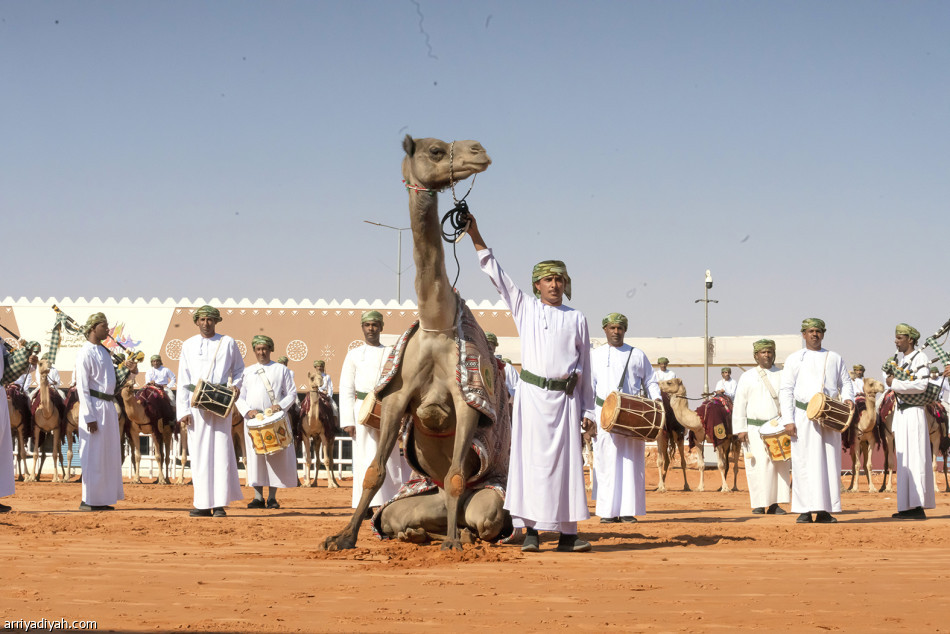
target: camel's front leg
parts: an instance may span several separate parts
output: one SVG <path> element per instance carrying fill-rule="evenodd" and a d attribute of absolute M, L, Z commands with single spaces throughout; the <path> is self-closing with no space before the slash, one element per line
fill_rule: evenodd
<path fill-rule="evenodd" d="M 698 465 L 700 477 L 700 482 L 697 490 L 700 492 L 705 492 L 704 483 L 705 465 L 704 450 L 705 440 L 702 442 L 698 442 L 697 445 Z"/>
<path fill-rule="evenodd" d="M 447 530 L 446 537 L 442 544 L 442 550 L 462 550 L 462 545 L 459 539 L 458 522 L 458 512 L 460 500 L 464 492 L 468 474 L 464 470 L 466 456 L 471 449 L 473 439 L 479 416 L 479 412 L 466 404 L 460 393 L 454 396 L 456 428 L 452 462 L 444 480 L 444 492 L 447 515 Z"/>
<path fill-rule="evenodd" d="M 334 443 L 335 441 L 333 437 L 327 437 L 325 432 L 321 434 L 321 438 L 324 450 L 324 466 L 327 472 L 327 484 L 328 488 L 339 488 L 339 484 L 336 479 L 335 475 L 333 471 L 334 466 L 333 457 Z"/>
<path fill-rule="evenodd" d="M 852 465 L 851 483 L 846 486 L 842 486 L 842 492 L 849 492 L 854 493 L 858 491 L 860 470 L 860 463 L 859 458 L 861 457 L 860 440 L 856 438 L 850 449 L 850 454 Z"/>
<path fill-rule="evenodd" d="M 183 425 L 179 433 L 180 457 L 180 463 L 181 471 L 176 481 L 176 485 L 185 485 L 185 467 L 187 459 L 187 432 Z"/>
<path fill-rule="evenodd" d="M 67 449 L 66 460 L 66 480 L 67 482 L 71 481 L 73 469 L 72 460 L 73 462 L 73 435 L 67 431 L 66 438 Z"/>
<path fill-rule="evenodd" d="M 41 440 L 43 433 L 41 429 L 37 427 L 34 432 L 33 447 L 33 457 L 32 472 L 28 475 L 27 480 L 29 482 L 39 482 L 39 473 L 37 465 L 37 461 L 41 458 L 39 468 L 41 471 L 43 461 L 45 461 L 45 451 L 43 450 Z"/>
<path fill-rule="evenodd" d="M 383 485 L 386 475 L 386 463 L 397 443 L 402 417 L 406 407 L 406 403 L 402 395 L 397 392 L 383 396 L 381 408 L 379 438 L 376 454 L 366 471 L 363 481 L 363 488 L 360 500 L 347 527 L 341 532 L 325 539 L 323 549 L 333 551 L 354 548 L 360 527 L 373 498 Z"/>
<path fill-rule="evenodd" d="M 310 455 L 311 451 L 311 439 L 309 435 L 309 431 L 305 430 L 302 436 L 301 443 L 303 448 L 302 453 L 304 473 L 302 484 L 303 487 L 311 487 L 314 485 L 316 478 L 316 467 L 313 481 L 310 476 L 311 459 Z"/>
<path fill-rule="evenodd" d="M 739 440 L 733 435 L 731 442 L 731 447 L 730 451 L 733 458 L 733 483 L 731 491 L 736 492 L 738 491 L 738 476 L 740 457 L 741 450 Z"/>
<path fill-rule="evenodd" d="M 729 461 L 728 451 L 730 441 L 722 442 L 717 449 L 716 447 L 717 461 L 717 465 L 721 478 L 721 485 L 720 492 L 729 492 L 727 481 Z"/>
<path fill-rule="evenodd" d="M 691 490 L 688 483 L 687 468 L 687 461 L 685 457 L 686 453 L 685 442 L 682 436 L 676 446 L 678 448 L 684 482 L 683 491 L 689 491 Z"/>
<path fill-rule="evenodd" d="M 666 431 L 661 431 L 657 438 L 657 448 L 656 463 L 658 471 L 658 481 L 657 492 L 666 492 L 665 479 L 669 464 L 668 449 L 669 440 Z"/>

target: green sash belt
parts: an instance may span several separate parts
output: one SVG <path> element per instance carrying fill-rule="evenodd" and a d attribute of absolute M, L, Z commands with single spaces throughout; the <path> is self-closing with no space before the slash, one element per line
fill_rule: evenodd
<path fill-rule="evenodd" d="M 763 420 L 757 419 L 747 418 L 747 424 L 751 426 L 755 426 L 760 427 L 770 421 L 767 420 Z"/>
<path fill-rule="evenodd" d="M 101 400 L 106 401 L 114 401 L 114 396 L 110 394 L 103 393 L 92 389 L 89 390 L 89 394 Z"/>
<path fill-rule="evenodd" d="M 803 410 L 807 410 L 808 404 L 797 400 L 795 402 L 795 406 L 799 409 Z"/>
<path fill-rule="evenodd" d="M 906 404 L 898 402 L 897 406 L 899 410 L 899 411 L 903 412 L 907 409 L 915 407 L 923 407 L 923 405 L 920 405 Z"/>
<path fill-rule="evenodd" d="M 559 391 L 563 392 L 567 390 L 568 379 L 552 379 L 540 377 L 524 369 L 520 370 L 520 379 L 525 382 L 550 391 Z"/>
<path fill-rule="evenodd" d="M 595 396 L 595 400 L 596 406 L 603 406 L 605 400 L 600 398 L 599 396 Z"/>
<path fill-rule="evenodd" d="M 356 391 L 356 399 L 359 400 L 363 400 L 368 396 L 367 392 Z"/>

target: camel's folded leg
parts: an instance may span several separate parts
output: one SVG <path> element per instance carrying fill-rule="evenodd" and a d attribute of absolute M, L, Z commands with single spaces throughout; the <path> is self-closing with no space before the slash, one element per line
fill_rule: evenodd
<path fill-rule="evenodd" d="M 462 545 L 459 539 L 458 520 L 458 515 L 460 499 L 465 491 L 465 487 L 468 475 L 465 471 L 465 460 L 471 450 L 472 444 L 480 413 L 465 402 L 460 392 L 454 396 L 456 426 L 452 462 L 444 480 L 445 485 L 444 494 L 448 524 L 446 538 L 442 544 L 442 549 L 462 549 Z"/>

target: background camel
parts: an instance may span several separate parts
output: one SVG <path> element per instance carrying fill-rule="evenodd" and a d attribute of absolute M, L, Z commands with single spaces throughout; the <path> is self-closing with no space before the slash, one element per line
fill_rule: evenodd
<path fill-rule="evenodd" d="M 875 491 L 872 479 L 872 459 L 873 447 L 880 445 L 880 437 L 876 435 L 877 423 L 877 407 L 876 402 L 877 396 L 884 391 L 884 386 L 881 382 L 871 378 L 865 377 L 863 381 L 865 397 L 865 406 L 852 426 L 853 432 L 850 449 L 850 454 L 852 462 L 852 479 L 850 485 L 843 490 L 851 492 L 859 492 L 859 472 L 863 466 L 868 482 L 868 492 Z"/>
<path fill-rule="evenodd" d="M 403 418 L 412 411 L 418 420 L 410 451 L 415 451 L 420 468 L 435 481 L 444 484 L 437 496 L 405 497 L 385 510 L 384 522 L 401 535 L 416 542 L 444 531 L 443 549 L 460 549 L 459 516 L 462 511 L 464 526 L 482 539 L 492 539 L 502 530 L 505 516 L 499 494 L 488 488 L 475 490 L 467 487 L 468 478 L 477 472 L 479 460 L 471 445 L 483 414 L 468 404 L 456 378 L 460 342 L 466 337 L 478 338 L 487 350 L 484 332 L 475 324 L 475 334 L 455 330 L 467 309 L 455 293 L 445 269 L 437 191 L 487 169 L 491 162 L 484 148 L 476 141 L 445 142 L 434 138 L 416 139 L 407 136 L 403 143 L 402 176 L 408 192 L 416 276 L 415 285 L 418 300 L 419 328 L 407 340 L 399 369 L 395 371 L 385 389 L 377 393 L 381 400 L 380 432 L 377 453 L 366 472 L 362 496 L 348 526 L 340 533 L 326 539 L 324 546 L 332 550 L 354 547 L 360 525 L 385 476 L 385 462 L 395 446 Z M 498 402 L 493 403 L 496 418 L 503 417 Z"/>
<path fill-rule="evenodd" d="M 47 436 L 52 434 L 54 467 L 52 482 L 61 482 L 65 480 L 65 471 L 59 472 L 62 468 L 61 459 L 61 453 L 65 408 L 65 404 L 59 392 L 50 387 L 48 379 L 50 364 L 47 359 L 40 359 L 38 369 L 40 376 L 39 387 L 34 395 L 32 405 L 32 411 L 34 427 L 34 451 L 32 472 L 27 481 L 39 481 L 40 475 L 46 456 L 44 445 Z M 37 460 L 39 456 L 39 470 L 37 466 Z"/>
<path fill-rule="evenodd" d="M 153 440 L 154 452 L 158 468 L 157 484 L 169 484 L 168 472 L 170 459 L 173 427 L 176 423 L 171 404 L 163 389 L 153 386 L 147 386 L 140 390 L 135 390 L 131 380 L 127 380 L 120 390 L 120 395 L 127 422 L 123 429 L 130 446 L 132 464 L 134 468 L 131 480 L 132 484 L 141 484 L 141 451 L 139 441 L 139 435 L 151 436 Z"/>
<path fill-rule="evenodd" d="M 892 427 L 893 415 L 895 407 L 894 391 L 888 390 L 878 409 L 877 421 L 885 453 L 884 476 L 881 492 L 894 492 L 896 456 Z M 945 492 L 950 492 L 950 480 L 947 469 L 947 452 L 950 447 L 950 441 L 947 437 L 948 430 L 947 423 L 947 412 L 939 402 L 925 406 L 926 418 L 928 424 L 932 454 L 932 470 L 937 471 L 937 456 L 943 457 L 943 471 L 945 482 Z"/>
<path fill-rule="evenodd" d="M 333 445 L 336 429 L 332 406 L 329 402 L 329 397 L 320 391 L 324 381 L 324 375 L 319 372 L 308 372 L 310 390 L 301 407 L 301 437 L 304 474 L 302 486 L 311 487 L 316 484 L 319 468 L 321 447 L 323 451 L 323 464 L 327 474 L 327 488 L 338 488 L 339 484 L 333 471 Z M 310 477 L 311 451 L 313 455 L 313 478 Z"/>
<path fill-rule="evenodd" d="M 78 449 L 79 411 L 80 408 L 77 388 L 73 384 L 68 391 L 65 405 L 64 426 L 64 437 L 67 448 L 65 469 L 66 471 L 66 482 L 71 481 L 73 472 L 73 468 L 74 444 Z"/>
<path fill-rule="evenodd" d="M 684 491 L 690 491 L 687 475 L 687 463 L 685 445 L 686 428 L 684 423 L 680 421 L 672 405 L 672 397 L 663 391 L 662 395 L 664 408 L 666 413 L 665 427 L 656 438 L 657 448 L 656 462 L 658 471 L 658 479 L 657 492 L 666 492 L 665 480 L 672 461 L 678 451 L 680 459 L 680 466 L 683 472 Z M 705 437 L 701 425 L 696 429 L 700 436 Z M 685 396 L 685 388 L 681 389 Z M 688 422 L 693 423 L 692 418 Z"/>
<path fill-rule="evenodd" d="M 6 386 L 12 437 L 14 445 L 17 481 L 23 481 L 26 473 L 26 441 L 32 434 L 32 416 L 28 397 L 18 384 L 12 383 Z"/>
<path fill-rule="evenodd" d="M 241 466 L 245 471 L 245 487 L 247 484 L 247 449 L 244 432 L 244 417 L 235 406 L 232 410 L 232 426 L 231 431 L 233 444 L 238 455 L 241 461 Z M 183 448 L 185 444 L 183 440 Z"/>
<path fill-rule="evenodd" d="M 706 439 L 705 429 L 701 414 L 689 409 L 687 404 L 685 387 L 679 378 L 659 382 L 661 390 L 670 396 L 670 404 L 680 422 L 694 433 L 698 451 L 700 478 L 698 491 L 704 491 L 704 483 L 705 461 L 703 457 L 704 443 Z M 737 491 L 738 466 L 740 451 L 740 446 L 736 435 L 728 433 L 725 439 L 716 449 L 718 467 L 721 477 L 721 492 Z M 733 461 L 733 484 L 731 488 L 727 485 L 730 455 Z"/>

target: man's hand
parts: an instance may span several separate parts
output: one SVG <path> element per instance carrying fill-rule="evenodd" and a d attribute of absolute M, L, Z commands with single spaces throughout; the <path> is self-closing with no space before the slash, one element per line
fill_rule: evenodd
<path fill-rule="evenodd" d="M 588 418 L 584 417 L 582 420 L 582 438 L 585 442 L 597 436 L 597 427 L 595 423 Z"/>
<path fill-rule="evenodd" d="M 470 236 L 474 247 L 476 251 L 483 250 L 487 248 L 481 235 L 474 215 L 469 212 L 469 222 L 467 230 L 468 235 Z"/>
<path fill-rule="evenodd" d="M 191 426 L 193 422 L 193 417 L 191 414 L 187 414 L 179 420 L 181 426 L 186 428 Z"/>
<path fill-rule="evenodd" d="M 742 444 L 747 444 L 748 442 L 748 433 L 746 432 L 742 432 L 737 435 L 738 440 Z"/>
<path fill-rule="evenodd" d="M 785 425 L 785 432 L 792 438 L 797 438 L 797 429 L 795 424 L 793 423 Z"/>
<path fill-rule="evenodd" d="M 893 375 L 888 375 L 886 379 L 886 385 L 890 388 L 894 379 Z"/>
<path fill-rule="evenodd" d="M 350 436 L 351 439 L 355 439 L 355 427 L 351 426 L 347 427 L 343 427 L 343 431 Z"/>
<path fill-rule="evenodd" d="M 255 410 L 250 410 L 245 417 L 246 419 L 251 420 L 255 418 L 259 412 L 259 410 L 253 409 Z"/>
<path fill-rule="evenodd" d="M 89 433 L 93 434 L 97 432 L 98 430 L 98 426 L 97 421 L 92 421 L 87 423 L 87 426 Z"/>
<path fill-rule="evenodd" d="M 854 409 L 854 401 L 849 399 L 844 401 L 845 404 L 848 405 L 849 409 Z"/>

